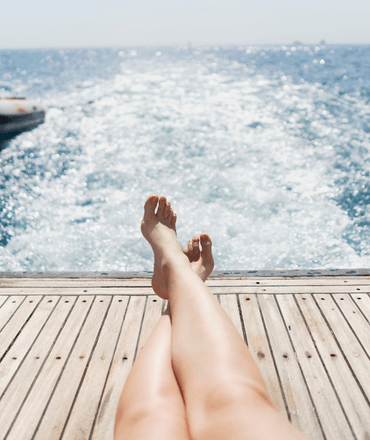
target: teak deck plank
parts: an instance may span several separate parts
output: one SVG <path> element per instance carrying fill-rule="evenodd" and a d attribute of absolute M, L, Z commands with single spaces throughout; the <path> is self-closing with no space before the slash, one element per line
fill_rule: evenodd
<path fill-rule="evenodd" d="M 341 439 L 346 440 L 352 438 L 352 434 L 351 430 L 336 394 L 332 387 L 328 377 L 305 325 L 304 321 L 292 295 L 277 297 L 277 301 L 287 328 L 288 328 L 295 354 L 300 365 L 317 412 L 324 432 L 327 439 L 337 440 Z"/>
<path fill-rule="evenodd" d="M 319 306 L 322 304 L 322 300 L 318 303 L 309 295 L 297 295 L 296 299 L 302 312 L 319 355 L 331 381 L 343 409 L 351 423 L 353 431 L 357 438 L 366 438 L 366 428 L 361 422 L 370 417 L 369 406 L 369 402 L 365 397 L 359 388 L 351 370 L 348 365 L 345 358 L 341 354 L 341 350 L 340 341 L 335 339 L 326 323 Z"/>
<path fill-rule="evenodd" d="M 163 300 L 156 295 L 152 295 L 147 298 L 147 302 L 146 307 L 144 314 L 144 318 L 141 331 L 137 349 L 137 355 L 143 347 L 148 338 L 152 332 L 160 317 L 162 313 Z"/>
<path fill-rule="evenodd" d="M 8 437 L 9 440 L 20 440 L 29 438 L 30 432 L 34 433 L 50 398 L 69 357 L 71 348 L 75 341 L 89 311 L 93 297 L 85 298 L 79 298 L 58 338 L 29 393 L 26 398 L 24 403 L 21 408 L 13 427 Z M 24 428 L 25 424 L 28 428 L 27 432 Z"/>
<path fill-rule="evenodd" d="M 20 334 L 6 354 L 6 355 L 2 360 L 0 364 L 0 396 L 1 396 L 6 386 L 9 382 L 32 346 L 39 333 L 47 321 L 58 301 L 59 297 L 45 297 Z"/>
<path fill-rule="evenodd" d="M 131 279 L 109 279 L 103 278 L 97 279 L 85 278 L 80 278 L 76 279 L 72 278 L 0 278 L 0 288 L 6 287 L 17 288 L 25 288 L 40 287 L 45 288 L 50 287 L 54 288 L 61 287 L 73 288 L 78 287 L 151 287 L 151 278 Z M 340 285 L 344 286 L 349 285 L 353 286 L 370 284 L 370 277 L 366 276 L 346 277 L 339 277 L 335 278 L 326 276 L 324 277 L 306 277 L 284 278 L 243 278 L 241 279 L 211 278 L 206 281 L 207 286 L 323 286 L 327 285 L 334 286 Z"/>
<path fill-rule="evenodd" d="M 286 406 L 285 400 L 286 396 L 281 391 L 280 379 L 276 370 L 273 356 L 269 342 L 268 335 L 267 337 L 261 315 L 259 311 L 259 306 L 256 295 L 241 295 L 239 297 L 244 324 L 248 346 L 251 353 L 260 370 L 271 399 L 273 403 L 281 414 L 289 417 Z"/>
<path fill-rule="evenodd" d="M 8 298 L 8 296 L 0 296 L 0 309 L 3 304 Z"/>
<path fill-rule="evenodd" d="M 229 294 L 231 295 L 221 295 L 220 298 L 220 303 L 223 308 L 231 320 L 238 331 L 242 338 L 244 338 L 242 326 L 239 313 L 239 310 L 237 302 L 237 296 L 233 294 Z"/>
<path fill-rule="evenodd" d="M 273 354 L 281 381 L 287 407 L 289 419 L 311 439 L 324 439 L 319 419 L 321 415 L 317 415 L 316 406 L 312 400 L 303 372 L 298 361 L 287 330 L 292 331 L 293 323 L 287 326 L 283 319 L 275 298 L 268 295 L 258 296 L 258 300 L 266 327 Z"/>
<path fill-rule="evenodd" d="M 353 294 L 355 295 L 351 295 L 353 300 L 361 311 L 369 324 L 370 324 L 370 296 L 365 294 Z"/>
<path fill-rule="evenodd" d="M 112 440 L 115 414 L 120 395 L 134 359 L 138 355 L 159 319 L 166 303 L 154 295 L 148 278 L 124 279 L 94 278 L 31 278 L 0 278 L 0 440 L 41 440 L 72 439 Z M 312 440 L 370 439 L 370 384 L 368 377 L 370 366 L 370 276 L 273 277 L 212 278 L 207 283 L 247 344 L 260 370 L 272 400 L 279 412 L 297 426 Z"/>
<path fill-rule="evenodd" d="M 320 297 L 315 296 L 318 302 L 320 302 L 320 307 L 324 313 L 327 321 L 334 335 L 337 339 L 341 348 L 341 351 L 349 363 L 358 383 L 369 402 L 370 400 L 370 393 L 369 378 L 370 364 L 369 357 L 363 347 L 368 344 L 370 333 L 370 329 L 367 325 L 368 331 L 364 333 L 364 337 L 360 341 L 357 336 L 352 330 L 345 318 L 338 307 L 335 307 L 335 303 L 332 298 L 326 298 L 320 301 Z M 336 302 L 341 304 L 344 300 L 340 300 Z"/>
<path fill-rule="evenodd" d="M 120 303 L 118 298 L 114 298 L 111 304 L 94 351 L 92 355 L 89 367 L 84 378 L 67 425 L 64 434 L 65 439 L 83 440 L 89 437 L 94 421 L 95 416 L 103 391 L 116 346 L 118 336 L 124 314 L 125 303 Z"/>
<path fill-rule="evenodd" d="M 370 284 L 353 285 L 348 285 L 301 285 L 263 286 L 209 286 L 212 293 L 221 295 L 230 294 L 240 294 L 244 293 L 249 294 L 273 294 L 320 293 L 326 294 L 333 293 L 370 293 Z M 15 296 L 20 295 L 96 295 L 153 295 L 154 292 L 151 286 L 123 287 L 70 287 L 28 287 L 16 288 L 6 287 L 0 288 L 3 294 Z"/>
<path fill-rule="evenodd" d="M 69 315 L 76 297 L 68 297 L 68 302 L 67 304 L 62 296 L 46 325 L 41 332 L 18 371 L 16 376 L 8 385 L 5 391 L 1 396 L 0 405 L 0 432 L 6 433 L 12 425 L 15 418 L 30 390 L 34 381 L 47 358 L 54 342 L 64 325 Z M 24 427 L 28 432 L 28 425 Z M 24 425 L 27 422 L 23 420 Z"/>
<path fill-rule="evenodd" d="M 25 296 L 19 296 L 15 297 L 7 296 L 7 300 L 3 303 L 0 309 L 0 332 L 1 332 L 9 320 L 13 315 L 25 298 Z"/>
<path fill-rule="evenodd" d="M 120 333 L 112 364 L 107 379 L 101 401 L 98 410 L 92 435 L 92 440 L 112 440 L 113 438 L 115 415 L 118 403 L 123 387 L 133 363 L 137 347 L 137 342 L 140 336 L 140 330 L 142 321 L 142 317 L 145 309 L 145 297 L 134 296 L 129 299 L 127 310 L 124 319 L 122 329 Z"/>
<path fill-rule="evenodd" d="M 351 296 L 333 295 L 333 296 L 349 326 L 357 337 L 361 344 L 364 350 L 367 354 L 368 358 L 370 358 L 370 348 L 369 327 L 369 323 L 365 314 L 365 317 L 356 305 Z M 358 305 L 362 299 L 358 301 L 359 296 L 357 295 L 354 297 L 358 300 L 357 303 Z M 365 305 L 366 307 L 366 300 Z"/>
<path fill-rule="evenodd" d="M 3 328 L 0 334 L 0 359 L 2 359 L 11 343 L 14 341 L 24 325 L 31 316 L 38 304 L 42 298 L 41 296 L 30 296 L 23 302 L 10 319 Z"/>
<path fill-rule="evenodd" d="M 77 393 L 86 367 L 89 361 L 90 355 L 93 350 L 98 333 L 106 314 L 109 304 L 109 298 L 106 297 L 97 297 L 94 302 L 65 368 L 53 394 L 50 402 L 47 407 L 36 434 L 35 439 L 59 439 L 64 428 L 74 400 Z M 55 420 L 55 413 L 58 413 L 58 419 Z M 63 407 L 59 406 L 61 401 L 63 401 Z M 99 301 L 103 298 L 104 302 Z"/>

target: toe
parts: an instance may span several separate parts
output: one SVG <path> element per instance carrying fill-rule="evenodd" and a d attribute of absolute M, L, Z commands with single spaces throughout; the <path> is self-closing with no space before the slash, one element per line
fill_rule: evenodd
<path fill-rule="evenodd" d="M 155 209 L 157 205 L 158 201 L 158 196 L 156 195 L 151 195 L 146 201 L 144 205 L 144 220 L 147 221 L 153 218 L 154 218 L 155 213 Z"/>
<path fill-rule="evenodd" d="M 170 210 L 168 218 L 168 222 L 172 225 L 173 215 L 173 210 L 171 206 L 170 209 Z"/>
<path fill-rule="evenodd" d="M 202 260 L 202 264 L 203 264 L 206 270 L 206 274 L 207 278 L 212 272 L 214 267 L 214 261 L 212 253 L 212 242 L 208 234 L 201 234 L 200 239 L 201 244 L 202 248 L 201 255 L 200 259 Z"/>
<path fill-rule="evenodd" d="M 162 196 L 162 197 L 159 198 L 159 203 L 158 207 L 157 216 L 162 219 L 163 219 L 165 207 L 166 207 L 166 198 Z"/>
<path fill-rule="evenodd" d="M 177 218 L 177 215 L 174 211 L 173 214 L 171 224 L 174 228 L 175 227 Z"/>
<path fill-rule="evenodd" d="M 196 262 L 200 257 L 199 239 L 199 237 L 198 236 L 194 236 L 192 240 L 193 253 L 193 257 Z"/>
<path fill-rule="evenodd" d="M 193 256 L 193 247 L 192 240 L 189 240 L 188 243 L 187 248 L 188 246 L 188 256 L 191 257 Z"/>
<path fill-rule="evenodd" d="M 167 201 L 164 209 L 163 217 L 164 219 L 168 219 L 170 214 L 171 206 L 170 202 Z"/>
<path fill-rule="evenodd" d="M 202 248 L 202 256 L 206 258 L 211 257 L 212 257 L 212 242 L 208 234 L 201 234 L 200 239 L 201 244 Z"/>

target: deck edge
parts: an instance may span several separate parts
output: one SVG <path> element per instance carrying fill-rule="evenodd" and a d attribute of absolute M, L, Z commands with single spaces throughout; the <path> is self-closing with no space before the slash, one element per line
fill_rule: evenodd
<path fill-rule="evenodd" d="M 282 277 L 310 277 L 333 276 L 370 276 L 370 268 L 361 268 L 359 269 L 311 269 L 289 270 L 245 270 L 215 271 L 211 274 L 211 278 L 228 277 Z M 152 278 L 153 271 L 109 271 L 105 272 L 95 271 L 63 271 L 59 272 L 53 271 L 47 272 L 22 272 L 0 271 L 0 278 L 68 278 L 72 279 L 87 278 Z"/>

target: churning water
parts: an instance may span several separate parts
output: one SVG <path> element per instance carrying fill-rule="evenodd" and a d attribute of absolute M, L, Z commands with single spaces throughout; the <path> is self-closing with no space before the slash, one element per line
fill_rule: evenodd
<path fill-rule="evenodd" d="M 24 96 L 38 99 L 47 111 L 46 122 L 41 126 L 10 141 L 0 153 L 0 270 L 151 270 L 152 250 L 141 236 L 139 227 L 145 199 L 152 193 L 168 196 L 178 214 L 178 235 L 183 245 L 195 234 L 206 232 L 213 238 L 217 269 L 357 268 L 370 266 L 370 46 L 296 46 L 197 47 L 0 51 L 0 96 Z"/>

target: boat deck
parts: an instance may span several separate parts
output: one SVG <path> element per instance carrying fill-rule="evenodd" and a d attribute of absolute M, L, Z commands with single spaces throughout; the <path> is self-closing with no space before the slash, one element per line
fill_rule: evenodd
<path fill-rule="evenodd" d="M 0 278 L 0 438 L 6 440 L 30 439 L 35 440 L 74 439 L 112 440 L 115 412 L 120 394 L 135 357 L 144 344 L 164 309 L 164 302 L 154 295 L 148 278 L 30 278 L 9 276 Z M 296 277 L 272 276 L 252 277 L 230 277 L 211 278 L 207 283 L 248 345 L 261 371 L 271 397 L 279 412 L 288 418 L 312 440 L 370 440 L 370 275 Z"/>

